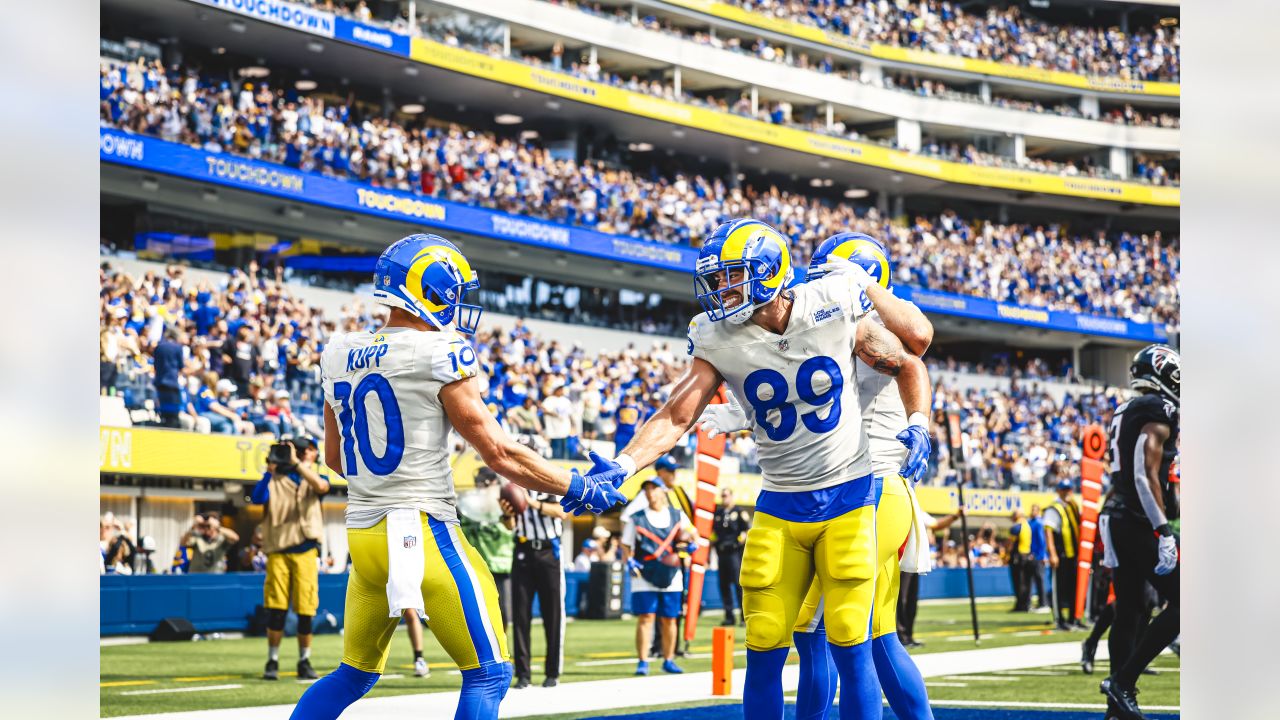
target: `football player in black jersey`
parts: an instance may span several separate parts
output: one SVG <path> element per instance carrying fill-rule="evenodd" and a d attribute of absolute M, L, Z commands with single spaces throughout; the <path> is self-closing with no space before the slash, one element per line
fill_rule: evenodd
<path fill-rule="evenodd" d="M 1179 422 L 1180 358 L 1177 352 L 1164 345 L 1150 345 L 1136 354 L 1130 368 L 1130 386 L 1140 394 L 1117 408 L 1110 426 L 1112 494 L 1102 511 L 1108 516 L 1109 536 L 1106 540 L 1114 550 L 1115 619 L 1109 640 L 1112 674 L 1101 686 L 1109 704 L 1108 716 L 1125 720 L 1140 720 L 1144 717 L 1136 701 L 1138 677 L 1151 661 L 1178 636 L 1180 623 L 1179 560 L 1177 540 L 1168 522 L 1178 517 L 1177 499 L 1169 483 L 1169 467 L 1176 454 Z M 1167 602 L 1166 608 L 1137 639 L 1144 607 L 1144 584 L 1150 582 Z"/>

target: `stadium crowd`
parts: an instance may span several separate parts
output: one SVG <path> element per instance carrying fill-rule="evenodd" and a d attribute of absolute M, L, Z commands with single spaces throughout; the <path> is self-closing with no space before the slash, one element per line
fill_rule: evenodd
<path fill-rule="evenodd" d="M 1126 34 L 1117 27 L 1106 28 L 1051 24 L 1027 15 L 1019 6 L 989 7 L 984 14 L 969 13 L 955 2 L 934 0 L 912 2 L 877 0 L 834 2 L 827 0 L 724 0 L 748 11 L 810 25 L 866 43 L 875 43 L 1043 69 L 1153 81 L 1178 81 L 1180 69 L 1180 27 L 1145 28 Z M 551 0 L 547 1 L 651 29 L 674 34 L 685 32 L 676 25 L 652 15 L 632 14 L 627 7 L 606 8 L 597 3 Z M 746 50 L 767 60 L 792 63 L 830 73 L 830 57 L 816 62 L 799 52 L 793 61 L 783 49 L 760 40 Z M 310 0 L 309 4 L 367 22 L 378 22 L 365 0 Z M 403 15 L 388 23 L 397 31 L 413 35 L 418 32 Z M 711 33 L 697 32 L 694 39 L 710 44 L 718 42 Z M 723 42 L 728 49 L 744 51 L 735 37 Z M 425 25 L 432 17 L 426 13 L 418 19 Z"/>
<path fill-rule="evenodd" d="M 1005 96 L 995 92 L 986 98 L 975 92 L 967 92 L 947 85 L 939 80 L 910 75 L 866 74 L 852 64 L 838 62 L 830 55 L 812 56 L 798 49 L 772 43 L 761 37 L 746 41 L 738 36 L 689 29 L 652 15 L 633 15 L 624 8 L 616 8 L 611 12 L 595 4 L 560 3 L 555 0 L 547 0 L 555 4 L 563 4 L 618 23 L 675 36 L 694 43 L 804 70 L 833 75 L 852 81 L 929 97 L 985 104 L 1006 109 L 1081 118 L 1086 117 L 1078 108 L 1064 101 L 1048 106 L 1034 99 Z M 1127 104 L 1122 108 L 1101 113 L 1097 119 L 1116 124 L 1169 128 L 1179 128 L 1179 116 L 1168 113 L 1144 113 Z"/>
<path fill-rule="evenodd" d="M 735 186 L 723 178 L 681 173 L 666 177 L 596 160 L 573 161 L 555 158 L 535 141 L 470 130 L 457 125 L 404 124 L 364 106 L 255 84 L 201 78 L 192 71 L 169 75 L 159 63 L 138 62 L 127 64 L 103 62 L 100 72 L 101 123 L 198 147 L 280 163 L 301 170 L 660 242 L 697 245 L 723 220 L 747 215 L 765 220 L 792 237 L 801 263 L 824 237 L 848 228 L 887 238 L 898 262 L 898 281 L 928 288 L 1048 308 L 1165 323 L 1177 322 L 1178 245 L 1157 233 L 1075 236 L 1059 225 L 1037 226 L 960 219 L 954 212 L 901 224 L 883 219 L 875 209 L 826 201 L 779 189 Z"/>
<path fill-rule="evenodd" d="M 934 0 L 894 2 L 871 0 L 838 3 L 820 0 L 725 0 L 731 4 L 772 17 L 810 25 L 863 42 L 918 49 L 931 52 L 1037 68 L 1094 75 L 1109 75 L 1149 81 L 1177 81 L 1180 69 L 1180 34 L 1177 26 L 1143 29 L 1127 34 L 1115 28 L 1052 25 L 1025 14 L 1018 5 L 989 6 L 982 15 L 966 11 L 954 2 Z"/>

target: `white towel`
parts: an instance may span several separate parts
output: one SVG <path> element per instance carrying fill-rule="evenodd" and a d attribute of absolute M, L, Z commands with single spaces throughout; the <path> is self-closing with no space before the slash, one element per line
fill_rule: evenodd
<path fill-rule="evenodd" d="M 1109 529 L 1109 515 L 1105 514 L 1100 514 L 1098 520 L 1098 531 L 1104 545 L 1104 554 L 1101 564 L 1106 567 L 1110 568 L 1114 568 L 1118 567 L 1118 559 L 1113 549 Z"/>
<path fill-rule="evenodd" d="M 927 574 L 932 568 L 932 560 L 928 535 L 929 527 L 925 520 L 927 516 L 920 506 L 914 488 L 914 484 L 908 481 L 906 484 L 912 508 L 913 517 L 907 540 L 900 561 L 900 569 L 904 572 L 920 574 Z"/>
<path fill-rule="evenodd" d="M 422 620 L 427 620 L 421 589 L 425 571 L 425 557 L 423 549 L 423 527 L 419 510 L 407 508 L 398 508 L 390 511 L 386 518 L 388 553 L 388 571 L 387 594 L 389 609 L 389 617 L 399 617 L 405 609 L 414 609 Z"/>

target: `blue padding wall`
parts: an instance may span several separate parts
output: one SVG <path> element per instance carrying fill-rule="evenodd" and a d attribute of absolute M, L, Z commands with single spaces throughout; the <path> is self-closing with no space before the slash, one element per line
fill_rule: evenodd
<path fill-rule="evenodd" d="M 229 573 L 220 575 L 200 575 L 102 576 L 100 584 L 100 631 L 101 635 L 147 634 L 166 616 L 186 617 L 200 632 L 245 630 L 256 606 L 262 603 L 265 574 Z M 921 578 L 920 595 L 921 599 L 962 598 L 968 596 L 964 569 L 939 569 Z M 1008 568 L 981 568 L 974 570 L 975 593 L 980 597 L 1009 596 L 1014 593 Z M 342 621 L 347 574 L 320 574 L 320 612 L 328 611 Z M 566 608 L 569 615 L 578 616 L 580 596 L 585 593 L 588 573 L 570 571 L 566 576 Z M 707 571 L 703 595 L 704 612 L 722 609 L 716 571 Z M 624 587 L 623 611 L 630 612 L 630 587 Z"/>

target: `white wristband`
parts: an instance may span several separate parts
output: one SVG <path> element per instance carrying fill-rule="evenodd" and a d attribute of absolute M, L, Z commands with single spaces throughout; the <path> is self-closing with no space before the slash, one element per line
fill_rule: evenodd
<path fill-rule="evenodd" d="M 928 430 L 929 424 L 927 417 L 923 413 L 915 412 L 908 418 L 908 426 L 918 426 Z"/>
<path fill-rule="evenodd" d="M 637 470 L 637 465 L 634 459 L 630 456 L 626 454 L 621 454 L 614 458 L 613 462 L 617 463 L 623 470 L 625 474 L 624 477 L 628 478 L 635 474 Z"/>

